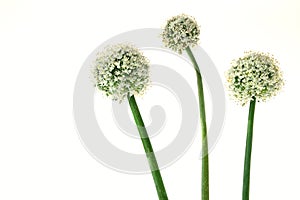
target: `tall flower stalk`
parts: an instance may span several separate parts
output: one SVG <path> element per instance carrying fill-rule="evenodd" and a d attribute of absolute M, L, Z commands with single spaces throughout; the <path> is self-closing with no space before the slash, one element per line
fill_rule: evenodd
<path fill-rule="evenodd" d="M 249 109 L 246 144 L 244 166 L 243 186 L 242 197 L 243 200 L 249 200 L 250 186 L 250 179 L 251 157 L 252 148 L 253 132 L 255 108 L 256 102 L 265 101 L 274 96 L 279 92 L 284 84 L 278 61 L 274 59 L 271 55 L 265 53 L 257 52 L 250 52 L 245 53 L 244 57 L 237 59 L 238 60 L 233 60 L 231 68 L 228 70 L 227 75 L 228 87 L 231 92 L 232 97 L 243 106 L 249 103 Z"/>
<path fill-rule="evenodd" d="M 207 128 L 206 123 L 205 104 L 203 87 L 203 83 L 201 73 L 199 67 L 193 54 L 191 48 L 197 45 L 199 41 L 200 28 L 194 18 L 184 14 L 173 17 L 168 20 L 166 25 L 163 31 L 162 35 L 165 46 L 171 49 L 180 54 L 184 51 L 187 53 L 194 67 L 196 73 L 198 90 L 199 105 L 200 115 L 201 131 L 202 139 L 202 169 L 201 192 L 202 200 L 209 200 L 209 164 L 208 147 Z"/>
<path fill-rule="evenodd" d="M 93 74 L 96 87 L 114 100 L 121 102 L 127 98 L 144 148 L 145 152 L 156 188 L 159 200 L 168 200 L 167 195 L 163 181 L 155 155 L 146 129 L 137 104 L 135 99 L 135 95 L 140 95 L 144 93 L 150 82 L 149 71 L 149 61 L 138 49 L 131 45 L 127 44 L 117 44 L 119 45 L 110 46 L 98 54 L 93 69 Z"/>

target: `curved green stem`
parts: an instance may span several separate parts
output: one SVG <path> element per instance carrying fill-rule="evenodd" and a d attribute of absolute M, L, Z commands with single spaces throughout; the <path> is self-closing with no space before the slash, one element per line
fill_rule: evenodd
<path fill-rule="evenodd" d="M 245 154 L 244 167 L 243 187 L 243 191 L 242 198 L 244 200 L 249 200 L 249 196 L 250 180 L 250 175 L 251 159 L 252 145 L 253 135 L 253 131 L 254 117 L 256 100 L 254 97 L 250 102 L 249 112 L 248 119 L 247 135 L 246 144 Z"/>
<path fill-rule="evenodd" d="M 134 96 L 132 95 L 133 96 L 128 96 L 128 99 L 133 116 L 140 135 L 143 146 L 146 154 L 151 171 L 152 175 L 156 188 L 159 199 L 160 200 L 168 200 L 167 194 L 164 185 L 162 178 L 156 158 L 146 129 L 141 115 L 137 104 Z"/>
<path fill-rule="evenodd" d="M 200 113 L 200 118 L 202 137 L 202 200 L 209 200 L 209 165 L 208 148 L 207 129 L 206 122 L 205 105 L 203 87 L 202 78 L 199 67 L 193 54 L 189 46 L 186 50 L 186 51 L 192 62 L 195 70 L 196 71 L 198 90 L 199 105 Z"/>

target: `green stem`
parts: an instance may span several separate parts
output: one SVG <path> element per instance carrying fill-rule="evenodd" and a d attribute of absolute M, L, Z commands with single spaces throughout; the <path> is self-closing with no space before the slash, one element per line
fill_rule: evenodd
<path fill-rule="evenodd" d="M 245 200 L 249 200 L 249 196 L 250 180 L 250 176 L 251 158 L 252 147 L 253 133 L 253 129 L 254 117 L 256 100 L 254 97 L 250 102 L 249 112 L 248 119 L 247 135 L 246 144 L 245 154 L 244 167 L 243 187 L 243 194 L 242 199 Z"/>
<path fill-rule="evenodd" d="M 189 46 L 186 50 L 186 51 L 192 62 L 195 70 L 196 71 L 198 90 L 199 105 L 200 113 L 200 118 L 202 137 L 202 200 L 209 200 L 209 163 L 208 150 L 207 129 L 206 122 L 205 105 L 203 87 L 202 78 L 199 67 L 193 54 Z"/>
<path fill-rule="evenodd" d="M 132 95 L 133 96 L 128 96 L 128 99 L 133 116 L 140 135 L 143 146 L 146 154 L 151 171 L 156 188 L 159 199 L 160 200 L 168 200 L 167 194 L 164 185 L 162 178 L 156 158 L 146 129 L 141 115 L 137 104 L 134 96 Z"/>

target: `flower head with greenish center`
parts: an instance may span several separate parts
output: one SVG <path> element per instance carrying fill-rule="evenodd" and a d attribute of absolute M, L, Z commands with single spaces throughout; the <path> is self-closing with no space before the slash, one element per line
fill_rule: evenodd
<path fill-rule="evenodd" d="M 163 30 L 162 36 L 165 46 L 179 53 L 180 54 L 188 47 L 192 47 L 197 45 L 199 40 L 200 31 L 200 27 L 198 25 L 196 21 L 193 17 L 184 14 L 180 14 L 182 15 L 175 16 L 168 20 L 166 25 L 164 29 Z"/>
<path fill-rule="evenodd" d="M 150 64 L 147 58 L 135 47 L 131 45 L 127 44 L 116 44 L 118 45 L 109 46 L 105 48 L 102 52 L 98 53 L 92 70 L 96 87 L 114 100 L 121 102 L 129 95 L 139 95 L 143 94 L 150 82 L 149 69 Z"/>
<path fill-rule="evenodd" d="M 278 61 L 274 59 L 272 55 L 265 53 L 249 51 L 251 52 L 245 52 L 244 57 L 232 61 L 231 67 L 226 73 L 228 83 L 228 87 L 231 92 L 233 97 L 239 102 L 244 105 L 250 101 L 254 97 L 259 101 L 265 101 L 270 98 L 276 95 L 284 85 L 282 74 L 280 70 Z"/>

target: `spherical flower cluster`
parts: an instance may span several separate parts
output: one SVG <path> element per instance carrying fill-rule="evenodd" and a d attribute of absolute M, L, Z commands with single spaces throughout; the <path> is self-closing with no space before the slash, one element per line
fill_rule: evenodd
<path fill-rule="evenodd" d="M 146 88 L 150 84 L 149 67 L 150 65 L 148 59 L 135 47 L 131 45 L 127 44 L 116 44 L 118 45 L 109 46 L 105 48 L 103 52 L 98 53 L 93 67 L 93 73 L 95 84 L 99 90 L 104 91 L 105 94 L 110 97 L 114 100 L 121 102 L 129 95 L 139 94 L 143 94 Z"/>
<path fill-rule="evenodd" d="M 165 46 L 179 53 L 180 54 L 188 47 L 192 47 L 196 45 L 197 45 L 198 41 L 199 41 L 200 29 L 196 21 L 193 17 L 183 14 L 176 16 L 168 20 L 166 25 L 163 31 L 162 36 Z"/>
<path fill-rule="evenodd" d="M 254 52 L 250 51 L 245 53 L 244 57 L 238 59 L 233 61 L 230 69 L 228 70 L 227 75 L 228 87 L 231 92 L 233 97 L 240 103 L 244 105 L 252 99 L 255 98 L 259 101 L 265 101 L 271 97 L 275 96 L 279 91 L 283 87 L 284 83 L 281 72 L 278 66 L 279 65 L 278 61 L 274 59 L 271 55 L 264 53 L 258 52 Z"/>

